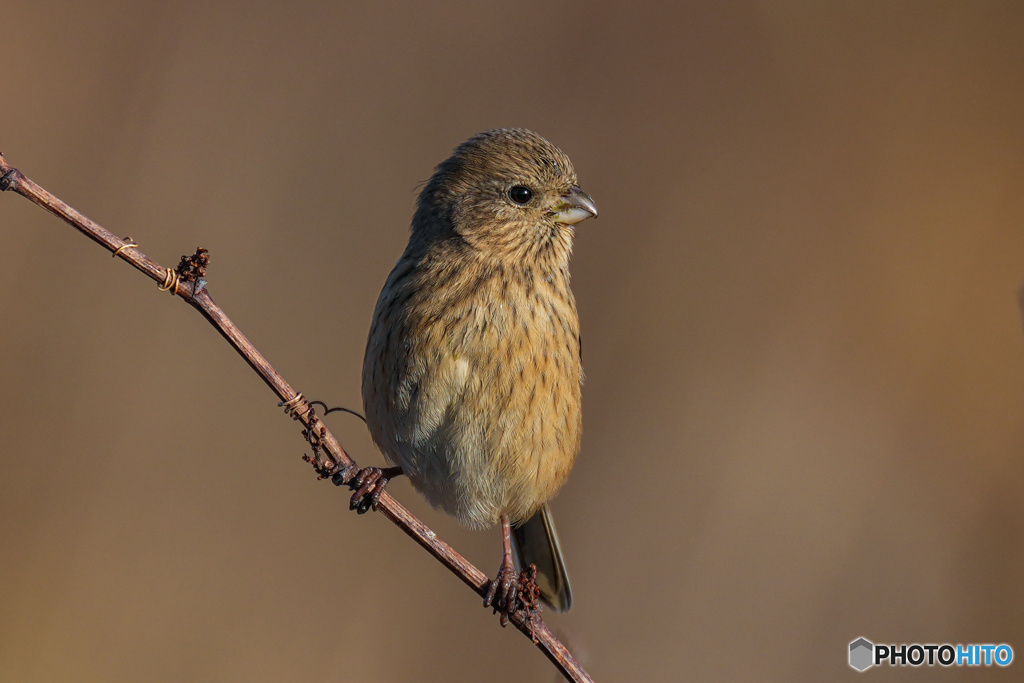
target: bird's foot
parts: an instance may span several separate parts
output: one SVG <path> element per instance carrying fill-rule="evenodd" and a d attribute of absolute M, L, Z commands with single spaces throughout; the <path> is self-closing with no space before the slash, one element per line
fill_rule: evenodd
<path fill-rule="evenodd" d="M 495 613 L 500 613 L 500 622 L 503 628 L 507 625 L 510 616 L 521 610 L 525 612 L 532 627 L 540 617 L 541 607 L 539 602 L 540 590 L 536 583 L 537 568 L 532 564 L 517 575 L 512 564 L 503 562 L 496 578 L 491 581 L 484 601 L 484 606 L 493 608 Z"/>
<path fill-rule="evenodd" d="M 501 613 L 500 621 L 503 627 L 507 624 L 509 616 L 515 612 L 517 607 L 516 603 L 519 585 L 514 567 L 509 558 L 505 558 L 496 578 L 492 580 L 484 599 L 484 607 L 492 607 L 495 613 Z"/>
<path fill-rule="evenodd" d="M 337 485 L 347 484 L 350 489 L 355 491 L 350 501 L 350 509 L 355 511 L 359 514 L 364 514 L 371 509 L 376 511 L 380 497 L 383 493 L 388 482 L 393 478 L 404 473 L 400 467 L 379 468 L 373 467 L 358 469 L 354 474 L 349 470 L 344 470 L 334 475 L 332 481 Z"/>

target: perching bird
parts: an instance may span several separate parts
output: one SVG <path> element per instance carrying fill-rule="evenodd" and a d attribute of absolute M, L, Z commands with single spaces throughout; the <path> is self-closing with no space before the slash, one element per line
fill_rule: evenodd
<path fill-rule="evenodd" d="M 578 316 L 570 285 L 569 264 L 575 224 L 598 213 L 593 200 L 580 189 L 569 157 L 540 136 L 522 128 L 485 131 L 462 144 L 437 169 L 419 196 L 408 246 L 388 278 L 377 302 L 364 359 L 362 389 L 367 424 L 374 440 L 394 468 L 364 470 L 354 483 L 353 506 L 379 495 L 389 477 L 404 473 L 433 506 L 444 510 L 469 527 L 484 528 L 500 523 L 504 533 L 504 560 L 484 602 L 507 614 L 516 610 L 516 578 L 513 554 L 522 568 L 535 563 L 543 599 L 560 612 L 569 609 L 573 600 L 548 502 L 567 480 L 580 446 L 582 365 Z"/>

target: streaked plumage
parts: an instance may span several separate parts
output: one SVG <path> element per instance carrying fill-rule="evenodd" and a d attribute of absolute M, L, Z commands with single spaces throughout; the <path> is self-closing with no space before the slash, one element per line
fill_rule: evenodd
<path fill-rule="evenodd" d="M 370 433 L 389 461 L 400 467 L 429 502 L 473 528 L 491 527 L 505 516 L 515 525 L 532 518 L 565 482 L 579 449 L 581 434 L 581 347 L 578 318 L 568 272 L 575 223 L 597 213 L 592 201 L 576 187 L 576 176 L 568 157 L 537 134 L 518 129 L 486 131 L 463 144 L 437 170 L 420 195 L 408 246 L 383 287 L 373 318 L 363 368 L 363 399 Z M 562 608 L 571 601 L 563 567 L 548 570 L 561 576 L 545 577 L 545 568 L 538 566 L 547 599 L 559 606 L 551 591 L 562 592 Z M 561 567 L 556 538 L 544 533 L 529 536 L 544 539 Z M 525 549 L 527 557 L 544 555 Z"/>

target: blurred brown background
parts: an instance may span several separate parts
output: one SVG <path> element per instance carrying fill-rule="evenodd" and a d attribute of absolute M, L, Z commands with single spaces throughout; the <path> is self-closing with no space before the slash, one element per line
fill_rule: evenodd
<path fill-rule="evenodd" d="M 212 250 L 211 293 L 256 344 L 305 395 L 358 408 L 361 355 L 375 297 L 405 242 L 417 186 L 465 137 L 497 125 L 532 127 L 568 152 L 602 216 L 580 228 L 572 269 L 586 342 L 585 437 L 581 459 L 555 507 L 576 591 L 576 608 L 549 620 L 599 681 L 753 681 L 854 680 L 846 645 L 860 635 L 879 643 L 1009 643 L 1024 657 L 1024 336 L 1015 294 L 1024 277 L 1024 8 L 1019 2 L 818 2 L 421 4 L 41 2 L 8 4 L 1 15 L 0 148 L 25 174 L 167 265 L 200 245 Z M 0 196 L 0 389 L 0 681 L 555 681 L 554 671 L 521 635 L 501 630 L 474 595 L 386 521 L 347 513 L 347 495 L 312 477 L 297 426 L 282 415 L 271 393 L 198 315 L 53 217 L 13 194 Z M 390 490 L 489 574 L 501 559 L 498 534 L 462 530 L 398 481 Z M 358 420 L 331 416 L 335 430 L 362 464 L 380 463 Z M 1019 677 L 1023 660 L 1004 670 L 933 669 L 928 678 Z M 864 675 L 906 681 L 924 672 L 885 668 Z"/>

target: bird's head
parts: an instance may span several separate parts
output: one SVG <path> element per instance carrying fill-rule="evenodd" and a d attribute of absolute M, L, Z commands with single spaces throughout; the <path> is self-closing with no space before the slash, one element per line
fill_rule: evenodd
<path fill-rule="evenodd" d="M 440 164 L 421 193 L 413 225 L 414 235 L 428 240 L 454 235 L 483 255 L 507 261 L 530 261 L 551 259 L 567 264 L 572 245 L 573 226 L 584 219 L 597 216 L 597 209 L 592 199 L 578 187 L 576 175 L 569 158 L 560 150 L 539 135 L 524 129 L 496 129 L 479 134 L 459 146 L 450 158 Z"/>

